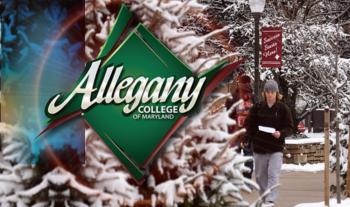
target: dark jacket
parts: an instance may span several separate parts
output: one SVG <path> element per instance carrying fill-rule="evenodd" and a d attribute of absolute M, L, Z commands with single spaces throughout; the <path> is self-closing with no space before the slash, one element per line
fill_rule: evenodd
<path fill-rule="evenodd" d="M 293 122 L 290 110 L 287 105 L 281 102 L 277 101 L 270 109 L 266 102 L 261 102 L 254 105 L 251 109 L 248 117 L 245 122 L 245 127 L 247 130 L 247 138 L 251 140 L 253 147 L 253 151 L 257 153 L 265 153 L 282 152 L 285 142 L 285 138 L 293 133 Z M 275 128 L 278 131 L 280 131 L 281 135 L 278 139 L 272 136 L 272 134 L 260 131 L 259 132 L 258 126 L 262 126 Z"/>

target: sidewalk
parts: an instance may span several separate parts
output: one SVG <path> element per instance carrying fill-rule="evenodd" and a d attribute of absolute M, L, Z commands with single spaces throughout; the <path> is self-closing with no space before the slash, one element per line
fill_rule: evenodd
<path fill-rule="evenodd" d="M 297 204 L 302 203 L 319 202 L 323 201 L 323 194 L 324 196 L 323 189 L 323 172 L 315 172 L 317 173 L 309 172 L 282 172 L 280 181 L 281 185 L 279 188 L 279 194 L 280 192 L 279 198 L 276 204 L 276 207 L 293 207 Z M 243 193 L 244 198 L 251 203 L 258 197 L 258 192 L 254 192 L 251 194 L 247 194 Z M 330 174 L 330 184 L 335 183 L 335 176 Z"/>

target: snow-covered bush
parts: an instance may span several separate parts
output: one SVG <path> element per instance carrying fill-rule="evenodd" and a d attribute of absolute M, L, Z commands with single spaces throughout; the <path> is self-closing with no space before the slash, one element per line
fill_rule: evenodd
<path fill-rule="evenodd" d="M 139 192 L 137 186 L 130 183 L 131 177 L 129 173 L 125 171 L 123 167 L 116 157 L 91 128 L 86 131 L 87 140 L 86 138 L 86 162 L 82 169 L 81 175 L 93 188 L 102 192 L 103 192 L 104 206 L 111 206 L 109 207 L 118 206 L 133 206 L 136 201 L 142 200 L 142 196 Z"/>
<path fill-rule="evenodd" d="M 348 150 L 349 142 L 348 144 L 349 136 L 349 130 L 348 125 L 340 124 L 340 131 L 339 135 L 340 147 L 340 164 L 341 188 L 341 192 L 344 194 L 349 195 L 350 192 L 347 192 L 347 187 L 348 183 L 347 182 L 348 159 Z M 336 137 L 335 133 L 332 133 L 331 140 L 331 144 L 330 163 L 330 167 L 333 173 L 336 169 Z M 332 184 L 330 189 L 332 193 L 336 193 L 336 186 Z"/>
<path fill-rule="evenodd" d="M 224 206 L 232 204 L 246 206 L 249 204 L 240 195 L 241 190 L 252 192 L 248 185 L 257 187 L 255 183 L 241 174 L 249 169 L 244 166 L 244 163 L 252 158 L 242 156 L 231 146 L 240 135 L 245 132 L 244 129 L 230 134 L 227 128 L 228 123 L 234 124 L 234 120 L 229 117 L 229 113 L 235 106 L 228 110 L 224 109 L 212 115 L 209 110 L 210 103 L 199 114 L 192 118 L 188 124 L 174 137 L 170 141 L 162 154 L 156 161 L 156 166 L 151 170 L 152 174 L 150 178 L 149 187 L 154 187 L 154 193 L 156 196 L 152 198 L 170 205 L 182 203 L 185 201 L 197 205 L 200 203 L 213 204 Z"/>
<path fill-rule="evenodd" d="M 31 184 L 32 179 L 35 175 L 33 167 L 31 165 L 31 145 L 29 139 L 30 138 L 27 132 L 15 126 L 9 125 L 4 123 L 0 123 L 1 150 L 0 157 L 0 206 L 9 206 L 14 205 L 21 206 L 22 202 L 19 198 L 17 200 L 18 192 L 24 189 Z"/>
<path fill-rule="evenodd" d="M 236 123 L 228 116 L 235 106 L 228 110 L 224 108 L 214 114 L 210 112 L 211 105 L 209 103 L 200 113 L 191 119 L 187 123 L 169 142 L 154 160 L 148 171 L 145 183 L 140 186 L 136 185 L 117 159 L 109 149 L 90 128 L 87 132 L 87 140 L 86 163 L 82 170 L 82 176 L 94 189 L 98 189 L 106 195 L 111 195 L 113 199 L 104 201 L 105 205 L 137 205 L 141 202 L 172 206 L 184 203 L 190 203 L 194 205 L 205 204 L 215 204 L 219 206 L 226 206 L 230 204 L 245 206 L 249 205 L 240 194 L 242 190 L 251 193 L 252 187 L 258 188 L 254 182 L 244 177 L 242 173 L 251 170 L 243 165 L 252 158 L 243 156 L 231 147 L 240 134 L 245 133 L 244 129 L 229 134 L 227 125 Z"/>
<path fill-rule="evenodd" d="M 282 37 L 283 44 L 282 51 L 283 56 L 282 58 L 283 64 L 281 68 L 271 69 L 267 68 L 261 69 L 260 79 L 275 78 L 279 83 L 281 92 L 284 96 L 284 101 L 290 106 L 296 126 L 311 111 L 315 108 L 334 104 L 334 98 L 333 89 L 338 88 L 335 86 L 342 86 L 339 90 L 340 99 L 347 99 L 347 104 L 349 101 L 348 92 L 348 81 L 350 77 L 347 60 L 342 57 L 343 51 L 341 46 L 349 44 L 349 34 L 346 34 L 340 25 L 348 20 L 349 16 L 346 10 L 349 6 L 349 2 L 319 1 L 314 2 L 308 1 L 286 0 L 280 1 L 274 0 L 272 1 L 267 1 L 265 8 L 260 20 L 260 27 L 265 26 L 281 26 L 283 30 Z M 230 30 L 230 36 L 238 51 L 244 55 L 246 59 L 245 66 L 246 71 L 254 75 L 254 61 L 253 57 L 254 53 L 254 20 L 249 7 L 248 1 L 240 0 L 229 1 L 213 0 L 201 0 L 208 4 L 206 11 L 222 25 L 231 25 Z M 341 75 L 339 85 L 335 80 L 336 54 L 339 58 L 338 65 L 338 72 L 346 76 Z M 306 103 L 302 109 L 296 112 L 297 100 L 301 100 Z"/>

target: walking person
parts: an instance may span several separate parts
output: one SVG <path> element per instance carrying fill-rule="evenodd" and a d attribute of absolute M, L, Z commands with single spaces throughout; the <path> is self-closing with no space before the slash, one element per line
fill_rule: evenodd
<path fill-rule="evenodd" d="M 247 137 L 251 138 L 254 160 L 256 181 L 260 188 L 260 194 L 263 194 L 267 190 L 279 183 L 280 174 L 283 158 L 283 150 L 285 142 L 285 138 L 293 133 L 293 122 L 290 110 L 287 105 L 286 105 L 279 100 L 283 97 L 279 94 L 279 90 L 277 82 L 273 80 L 267 80 L 264 86 L 263 95 L 264 100 L 256 104 L 252 107 L 248 116 L 245 122 L 245 126 L 247 130 Z M 264 198 L 264 206 L 273 207 L 276 201 L 278 196 L 277 188 L 275 188 Z"/>
<path fill-rule="evenodd" d="M 231 93 L 232 97 L 226 100 L 225 104 L 227 109 L 231 109 L 232 105 L 241 100 L 243 101 L 230 113 L 230 117 L 235 120 L 237 124 L 229 126 L 229 133 L 233 133 L 235 131 L 244 127 L 245 120 L 249 113 L 250 108 L 252 107 L 254 102 L 253 91 L 251 85 L 251 80 L 249 76 L 241 72 L 234 81 L 234 87 Z M 240 154 L 242 152 L 246 156 L 252 156 L 253 154 L 249 140 L 244 137 L 245 136 L 240 136 L 235 143 L 232 143 L 232 146 L 238 146 L 237 150 Z M 245 161 L 245 166 L 251 170 L 248 172 L 244 172 L 243 175 L 247 178 L 251 179 L 253 170 L 253 161 Z"/>

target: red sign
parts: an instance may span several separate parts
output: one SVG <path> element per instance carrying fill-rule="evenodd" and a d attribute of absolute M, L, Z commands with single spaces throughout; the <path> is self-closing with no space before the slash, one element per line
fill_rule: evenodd
<path fill-rule="evenodd" d="M 264 67 L 281 67 L 282 65 L 282 28 L 280 27 L 263 27 L 262 30 L 262 57 L 261 66 Z"/>

